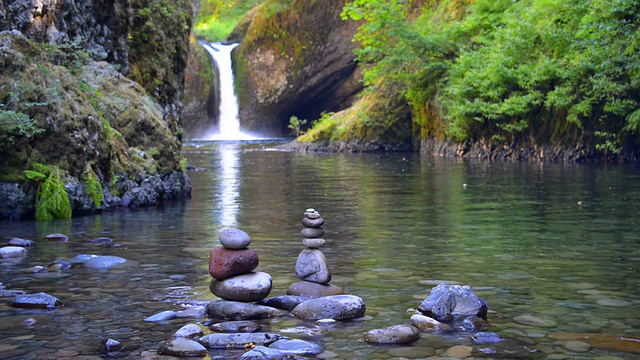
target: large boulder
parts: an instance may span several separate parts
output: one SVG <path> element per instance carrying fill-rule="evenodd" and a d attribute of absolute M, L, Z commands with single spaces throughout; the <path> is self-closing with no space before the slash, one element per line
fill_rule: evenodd
<path fill-rule="evenodd" d="M 234 41 L 245 32 L 241 43 L 234 51 L 235 74 L 238 87 L 241 126 L 248 131 L 268 135 L 281 135 L 289 133 L 288 126 L 290 117 L 295 114 L 298 118 L 311 120 L 319 118 L 322 111 L 338 111 L 350 106 L 358 92 L 362 89 L 361 74 L 355 61 L 353 37 L 359 24 L 352 21 L 342 21 L 340 14 L 347 0 L 293 0 L 287 6 L 275 5 L 273 1 L 268 1 L 247 15 L 248 20 L 240 23 L 244 31 L 234 33 Z"/>
<path fill-rule="evenodd" d="M 485 320 L 488 309 L 488 305 L 485 300 L 475 295 L 470 286 L 454 285 L 449 285 L 442 283 L 432 289 L 428 298 L 421 303 L 418 309 L 420 312 L 438 321 L 449 322 L 457 318 L 471 317 L 476 316 Z"/>

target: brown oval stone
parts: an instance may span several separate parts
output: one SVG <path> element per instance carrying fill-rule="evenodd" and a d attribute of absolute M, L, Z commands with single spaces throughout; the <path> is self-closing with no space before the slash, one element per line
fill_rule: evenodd
<path fill-rule="evenodd" d="M 259 265 L 259 259 L 258 255 L 253 249 L 247 248 L 240 250 L 234 250 L 228 249 L 222 246 L 217 246 L 210 252 L 209 269 L 210 275 L 217 280 L 222 280 L 234 276 L 248 273 L 254 270 Z"/>

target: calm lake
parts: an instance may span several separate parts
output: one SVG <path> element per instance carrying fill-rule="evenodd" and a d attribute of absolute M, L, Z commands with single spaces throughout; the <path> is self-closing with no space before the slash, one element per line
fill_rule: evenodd
<path fill-rule="evenodd" d="M 65 306 L 49 311 L 12 308 L 9 300 L 0 300 L 0 359 L 98 359 L 101 340 L 112 338 L 133 346 L 130 359 L 153 358 L 159 343 L 183 325 L 205 319 L 181 318 L 159 323 L 144 322 L 144 318 L 165 310 L 179 310 L 217 299 L 209 290 L 208 258 L 222 228 L 237 227 L 251 235 L 251 246 L 261 256 L 258 269 L 273 276 L 272 296 L 283 295 L 295 279 L 295 260 L 302 249 L 301 222 L 305 208 L 316 208 L 326 220 L 323 251 L 332 269 L 332 284 L 364 299 L 368 310 L 364 319 L 335 324 L 307 323 L 286 317 L 263 323 L 272 331 L 321 344 L 326 352 L 313 358 L 360 359 L 410 359 L 444 357 L 453 346 L 471 346 L 473 358 L 610 359 L 638 359 L 637 346 L 618 350 L 640 336 L 640 171 L 634 166 L 484 162 L 426 157 L 415 154 L 350 154 L 294 153 L 275 150 L 276 142 L 195 142 L 185 144 L 185 156 L 199 171 L 191 171 L 193 198 L 150 209 L 135 209 L 51 222 L 0 222 L 0 241 L 18 237 L 39 241 L 20 262 L 0 260 L 0 280 L 5 288 L 35 293 L 43 291 L 59 298 Z M 409 322 L 410 317 L 436 284 L 443 281 L 469 285 L 489 303 L 488 330 L 501 335 L 501 344 L 476 344 L 471 333 L 425 334 L 409 346 L 370 346 L 362 341 L 364 331 Z M 36 265 L 46 266 L 58 259 L 69 259 L 79 254 L 116 255 L 137 262 L 135 267 L 100 272 L 82 267 L 36 275 L 25 270 Z M 559 333 L 591 333 L 631 340 L 605 345 L 555 337 Z M 86 241 L 101 236 L 111 237 L 119 246 L 106 248 Z M 40 241 L 51 233 L 64 233 L 71 239 L 64 244 Z M 243 352 L 209 351 L 211 359 L 236 358 Z"/>

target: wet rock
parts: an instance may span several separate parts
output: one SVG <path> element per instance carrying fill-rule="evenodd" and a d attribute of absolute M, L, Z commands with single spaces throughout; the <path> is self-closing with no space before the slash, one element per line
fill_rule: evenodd
<path fill-rule="evenodd" d="M 182 318 L 204 318 L 206 314 L 205 307 L 203 306 L 192 306 L 183 310 L 177 311 L 176 312 L 177 317 Z"/>
<path fill-rule="evenodd" d="M 10 290 L 2 289 L 0 286 L 0 298 L 4 298 L 15 297 L 18 295 L 24 295 L 25 293 L 24 291 L 20 290 Z"/>
<path fill-rule="evenodd" d="M 304 217 L 310 219 L 317 219 L 321 217 L 319 213 L 319 212 L 312 208 L 307 208 L 304 213 Z"/>
<path fill-rule="evenodd" d="M 27 252 L 25 248 L 20 246 L 7 246 L 0 248 L 0 259 L 3 258 L 14 258 L 23 257 L 27 255 Z"/>
<path fill-rule="evenodd" d="M 12 246 L 28 247 L 32 247 L 37 245 L 36 241 L 26 239 L 18 238 L 13 238 L 9 240 L 8 244 Z"/>
<path fill-rule="evenodd" d="M 106 354 L 108 358 L 120 358 L 124 357 L 128 355 L 130 351 L 128 350 L 126 346 L 119 341 L 112 339 L 106 339 L 102 341 L 99 351 L 101 353 Z"/>
<path fill-rule="evenodd" d="M 66 235 L 57 233 L 53 233 L 55 234 L 50 234 L 46 236 L 45 236 L 44 240 L 49 241 L 54 241 L 67 242 L 69 239 Z"/>
<path fill-rule="evenodd" d="M 286 338 L 282 336 L 274 333 L 235 333 L 231 334 L 223 333 L 213 333 L 200 338 L 199 342 L 206 347 L 210 349 L 217 349 L 221 348 L 234 349 L 243 349 L 247 343 L 249 344 L 268 346 L 275 341 Z"/>
<path fill-rule="evenodd" d="M 488 308 L 487 302 L 474 294 L 471 287 L 467 286 L 440 284 L 431 290 L 430 296 L 421 303 L 418 310 L 422 313 L 439 321 L 448 322 L 457 317 L 477 316 L 485 320 Z"/>
<path fill-rule="evenodd" d="M 85 241 L 88 243 L 95 244 L 108 245 L 113 243 L 115 241 L 111 238 L 107 237 L 98 237 Z"/>
<path fill-rule="evenodd" d="M 253 321 L 243 320 L 239 321 L 230 321 L 214 324 L 209 326 L 209 329 L 214 332 L 227 333 L 251 333 L 259 331 L 261 329 L 261 325 Z"/>
<path fill-rule="evenodd" d="M 364 336 L 364 341 L 368 343 L 377 344 L 406 344 L 418 340 L 420 337 L 420 332 L 416 327 L 408 325 L 396 325 L 381 329 L 376 329 L 368 331 Z"/>
<path fill-rule="evenodd" d="M 70 268 L 71 268 L 71 263 L 67 262 L 68 261 L 57 259 L 59 260 L 56 260 L 48 266 L 48 270 L 51 271 L 59 271 L 66 270 Z"/>
<path fill-rule="evenodd" d="M 253 272 L 248 274 L 239 275 L 219 281 L 213 279 L 210 284 L 210 291 L 215 295 L 226 300 L 248 302 L 252 302 L 261 300 L 267 297 L 271 291 L 272 283 L 272 279 L 269 274 L 262 272 Z"/>
<path fill-rule="evenodd" d="M 300 358 L 293 354 L 288 354 L 279 350 L 273 349 L 263 346 L 256 346 L 255 348 L 243 354 L 240 358 L 242 360 L 296 360 Z"/>
<path fill-rule="evenodd" d="M 84 262 L 84 266 L 93 269 L 101 269 L 99 270 L 109 269 L 125 263 L 128 261 L 123 258 L 116 256 L 97 256 L 92 258 L 91 258 Z"/>
<path fill-rule="evenodd" d="M 307 320 L 315 320 L 324 319 L 343 320 L 361 317 L 364 315 L 366 309 L 364 301 L 359 297 L 352 295 L 333 295 L 314 299 L 303 302 L 294 308 L 290 313 L 297 318 Z"/>
<path fill-rule="evenodd" d="M 314 355 L 319 354 L 323 352 L 323 347 L 317 344 L 303 340 L 297 339 L 281 339 L 269 345 L 269 349 L 275 349 L 289 354 L 308 355 Z"/>
<path fill-rule="evenodd" d="M 322 226 L 324 224 L 325 220 L 321 217 L 313 218 L 309 218 L 305 216 L 302 220 L 302 224 L 304 227 L 313 228 L 318 228 Z"/>
<path fill-rule="evenodd" d="M 52 309 L 62 305 L 58 298 L 42 292 L 35 294 L 28 294 L 16 295 L 13 301 L 12 305 L 13 307 L 24 308 Z"/>
<path fill-rule="evenodd" d="M 458 346 L 449 347 L 451 348 L 447 349 L 446 354 L 448 357 L 462 359 L 469 357 L 470 357 L 473 349 L 471 347 L 463 345 L 456 345 Z"/>
<path fill-rule="evenodd" d="M 306 238 L 319 238 L 324 235 L 324 231 L 322 228 L 318 227 L 319 228 L 303 228 L 301 231 L 302 236 Z"/>
<path fill-rule="evenodd" d="M 321 238 L 306 238 L 302 240 L 303 245 L 309 248 L 318 249 L 316 248 L 321 248 L 326 244 L 326 240 Z"/>
<path fill-rule="evenodd" d="M 177 313 L 174 311 L 164 311 L 148 317 L 143 320 L 146 322 L 156 322 L 169 320 L 177 318 Z"/>
<path fill-rule="evenodd" d="M 477 332 L 479 333 L 474 334 L 472 338 L 476 343 L 480 344 L 484 344 L 497 343 L 502 341 L 501 337 L 496 333 L 490 332 Z"/>
<path fill-rule="evenodd" d="M 271 307 L 251 304 L 233 301 L 211 301 L 206 307 L 206 313 L 208 317 L 223 320 L 253 320 L 277 317 L 288 314 L 285 311 Z"/>
<path fill-rule="evenodd" d="M 72 266 L 79 265 L 84 263 L 90 259 L 97 257 L 97 255 L 87 254 L 78 254 L 73 258 L 69 260 L 69 262 Z"/>
<path fill-rule="evenodd" d="M 290 311 L 298 305 L 303 302 L 311 299 L 311 297 L 305 296 L 294 296 L 287 295 L 283 296 L 280 296 L 269 298 L 264 299 L 256 303 L 259 305 L 263 305 L 272 307 L 284 310 Z"/>
<path fill-rule="evenodd" d="M 537 317 L 527 314 L 514 317 L 514 322 L 524 325 L 540 327 L 553 327 L 557 325 L 557 322 L 551 319 Z"/>
<path fill-rule="evenodd" d="M 591 345 L 587 343 L 582 341 L 575 340 L 573 341 L 568 341 L 561 344 L 561 346 L 567 350 L 580 353 L 583 352 L 587 352 L 591 349 Z"/>
<path fill-rule="evenodd" d="M 177 338 L 167 341 L 163 341 L 160 345 L 158 349 L 158 354 L 164 355 L 168 355 L 178 357 L 203 357 L 207 355 L 207 349 L 201 344 L 193 340 L 188 339 L 184 338 Z"/>
<path fill-rule="evenodd" d="M 455 323 L 454 327 L 462 331 L 466 331 L 470 332 L 475 331 L 486 329 L 489 327 L 489 323 L 485 320 L 479 317 L 475 316 L 470 316 L 472 317 L 465 318 L 460 322 Z"/>
<path fill-rule="evenodd" d="M 295 269 L 296 277 L 303 280 L 321 284 L 328 284 L 331 280 L 331 274 L 326 257 L 325 256 L 322 251 L 315 249 L 304 249 L 299 255 L 297 260 Z"/>
<path fill-rule="evenodd" d="M 176 338 L 186 338 L 193 339 L 198 338 L 204 335 L 203 331 L 198 325 L 194 324 L 188 324 L 183 326 L 175 332 L 173 337 Z"/>
<path fill-rule="evenodd" d="M 444 323 L 442 323 L 432 318 L 419 314 L 415 314 L 411 316 L 411 324 L 423 332 L 436 331 L 453 331 L 452 327 Z"/>
<path fill-rule="evenodd" d="M 240 250 L 231 250 L 222 246 L 218 246 L 210 251 L 209 266 L 209 272 L 212 277 L 217 280 L 223 280 L 238 275 L 250 273 L 252 271 L 258 266 L 259 262 L 258 254 L 252 249 L 248 248 Z"/>
<path fill-rule="evenodd" d="M 335 295 L 339 295 L 344 293 L 342 288 L 329 284 L 320 284 L 304 281 L 292 283 L 287 290 L 288 295 L 300 296 L 316 298 L 321 297 Z"/>
<path fill-rule="evenodd" d="M 233 249 L 237 250 L 244 249 L 249 245 L 251 241 L 249 235 L 243 231 L 239 229 L 232 228 L 228 228 L 221 231 L 219 238 L 220 243 L 227 249 Z"/>

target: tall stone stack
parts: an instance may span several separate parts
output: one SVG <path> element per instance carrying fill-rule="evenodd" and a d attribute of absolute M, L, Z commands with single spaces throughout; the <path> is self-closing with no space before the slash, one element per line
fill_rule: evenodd
<path fill-rule="evenodd" d="M 331 273 L 328 262 L 324 254 L 320 249 L 326 244 L 325 240 L 321 238 L 324 234 L 322 226 L 325 221 L 315 209 L 310 208 L 305 211 L 302 221 L 303 228 L 300 233 L 304 236 L 302 243 L 306 247 L 299 255 L 296 263 L 295 270 L 296 277 L 304 281 L 293 283 L 286 292 L 291 295 L 318 297 L 341 294 L 343 293 L 341 288 L 328 284 L 331 280 Z"/>
<path fill-rule="evenodd" d="M 217 246 L 210 251 L 209 272 L 213 279 L 210 284 L 210 291 L 215 295 L 223 299 L 232 301 L 251 302 L 262 300 L 268 296 L 272 287 L 272 279 L 269 274 L 262 272 L 254 272 L 259 263 L 259 258 L 256 252 L 248 247 L 251 241 L 249 235 L 240 229 L 228 228 L 220 232 L 219 239 L 222 246 Z"/>

